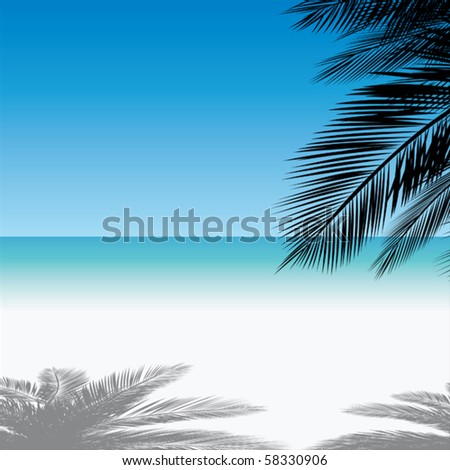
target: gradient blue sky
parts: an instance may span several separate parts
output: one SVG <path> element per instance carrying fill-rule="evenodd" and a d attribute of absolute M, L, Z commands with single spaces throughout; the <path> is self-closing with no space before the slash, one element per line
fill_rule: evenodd
<path fill-rule="evenodd" d="M 3 235 L 95 235 L 103 233 L 101 223 L 106 216 L 120 215 L 125 207 L 141 217 L 170 215 L 175 207 L 185 211 L 193 207 L 200 216 L 259 216 L 289 191 L 289 182 L 282 180 L 291 165 L 284 162 L 329 119 L 328 109 L 344 96 L 348 86 L 313 85 L 314 64 L 337 50 L 333 37 L 290 30 L 296 17 L 279 14 L 296 2 L 271 0 L 214 2 L 210 0 L 175 1 L 133 0 L 40 0 L 6 0 L 1 3 L 1 81 L 2 231 Z"/>

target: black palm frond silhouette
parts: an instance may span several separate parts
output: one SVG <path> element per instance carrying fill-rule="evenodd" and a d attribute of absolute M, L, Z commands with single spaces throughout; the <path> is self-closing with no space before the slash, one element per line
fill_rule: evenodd
<path fill-rule="evenodd" d="M 383 29 L 389 31 L 398 31 L 398 35 L 413 31 L 419 25 L 423 27 L 447 15 L 450 2 L 445 0 L 320 0 L 304 0 L 287 10 L 287 13 L 299 14 L 304 17 L 293 26 L 299 29 L 312 27 L 317 31 L 330 31 L 345 34 L 352 34 L 366 30 Z"/>
<path fill-rule="evenodd" d="M 347 50 L 324 61 L 322 65 L 323 70 L 318 75 L 317 80 L 348 80 L 360 78 L 377 70 L 394 71 L 402 67 L 411 66 L 426 58 L 431 59 L 437 42 L 447 57 L 450 46 L 448 41 L 450 32 L 450 0 L 323 0 L 317 1 L 305 0 L 290 9 L 286 13 L 299 14 L 303 17 L 293 26 L 297 29 L 312 28 L 315 32 L 326 31 L 338 33 L 342 38 L 355 35 L 355 39 Z"/>
<path fill-rule="evenodd" d="M 100 380 L 90 382 L 84 372 L 71 369 L 46 369 L 41 373 L 37 384 L 6 378 L 0 379 L 0 449 L 173 449 L 262 449 L 279 448 L 278 444 L 268 442 L 255 438 L 222 432 L 165 428 L 160 425 L 192 420 L 235 417 L 260 412 L 262 408 L 235 401 L 226 401 L 214 397 L 204 398 L 178 398 L 149 401 L 149 395 L 156 390 L 177 380 L 188 371 L 189 367 L 181 364 L 172 367 L 158 366 L 114 373 Z"/>
<path fill-rule="evenodd" d="M 438 266 L 441 273 L 442 274 L 447 276 L 450 277 L 450 250 L 446 250 L 438 259 Z"/>
<path fill-rule="evenodd" d="M 400 420 L 432 428 L 435 432 L 430 433 L 403 431 L 376 431 L 364 433 L 358 433 L 347 435 L 321 443 L 315 448 L 320 449 L 341 449 L 408 450 L 450 450 L 450 384 L 447 384 L 447 394 L 424 392 L 411 392 L 395 395 L 394 398 L 405 403 L 388 405 L 378 404 L 356 406 L 346 411 L 350 413 L 360 416 Z"/>
<path fill-rule="evenodd" d="M 367 46 L 374 58 L 358 57 L 366 68 L 387 82 L 366 86 L 353 92 L 352 98 L 337 107 L 338 117 L 293 159 L 297 165 L 289 176 L 296 181 L 296 192 L 279 203 L 288 216 L 283 221 L 289 253 L 279 268 L 295 265 L 332 271 L 354 258 L 371 237 L 385 235 L 387 224 L 392 222 L 386 247 L 374 264 L 378 276 L 387 273 L 407 260 L 433 237 L 440 234 L 449 221 L 450 171 L 450 19 L 450 2 L 382 1 L 335 0 L 322 2 L 304 1 L 289 11 L 306 15 L 296 26 L 335 30 L 345 34 L 368 33 L 379 37 Z M 397 46 L 405 47 L 420 66 L 401 68 L 413 62 L 398 63 L 397 57 L 406 57 L 405 52 L 399 55 L 393 50 L 384 50 L 381 37 L 395 37 Z M 353 74 L 367 74 L 366 70 L 351 63 L 348 70 L 344 67 L 328 71 L 335 78 L 342 74 L 354 79 Z M 421 37 L 413 46 L 407 42 L 417 37 Z M 376 54 L 386 55 L 384 62 Z"/>
<path fill-rule="evenodd" d="M 448 172 L 426 187 L 419 195 L 415 197 L 405 213 L 398 218 L 382 252 L 375 261 L 374 266 L 377 270 L 378 276 L 391 271 L 409 259 L 416 251 L 429 242 L 432 238 L 450 218 L 450 172 Z M 444 252 L 443 258 L 448 257 Z"/>

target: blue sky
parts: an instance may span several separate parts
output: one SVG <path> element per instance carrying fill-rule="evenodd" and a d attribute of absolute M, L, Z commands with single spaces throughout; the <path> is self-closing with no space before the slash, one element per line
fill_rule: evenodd
<path fill-rule="evenodd" d="M 289 182 L 282 179 L 291 166 L 286 160 L 329 120 L 329 108 L 343 97 L 348 87 L 311 84 L 315 63 L 338 50 L 331 36 L 292 31 L 290 27 L 296 18 L 280 13 L 296 2 L 271 0 L 214 2 L 203 0 L 186 1 L 122 0 L 111 1 L 89 0 L 42 1 L 6 0 L 1 3 L 1 81 L 0 85 L 2 176 L 2 234 L 7 235 L 102 235 L 102 221 L 106 216 L 121 215 L 125 206 L 140 217 L 170 215 L 176 207 L 185 212 L 193 207 L 200 216 L 258 216 L 289 192 Z"/>

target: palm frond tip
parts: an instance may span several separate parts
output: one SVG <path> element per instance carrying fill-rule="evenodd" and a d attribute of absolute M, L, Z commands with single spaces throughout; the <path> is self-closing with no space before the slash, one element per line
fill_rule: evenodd
<path fill-rule="evenodd" d="M 447 394 L 424 392 L 410 392 L 394 395 L 395 400 L 405 403 L 385 404 L 374 404 L 354 406 L 346 411 L 359 416 L 399 420 L 431 428 L 434 432 L 429 433 L 406 431 L 377 431 L 362 433 L 357 433 L 346 435 L 320 443 L 314 448 L 318 449 L 367 450 L 450 450 L 450 384 L 447 384 Z"/>

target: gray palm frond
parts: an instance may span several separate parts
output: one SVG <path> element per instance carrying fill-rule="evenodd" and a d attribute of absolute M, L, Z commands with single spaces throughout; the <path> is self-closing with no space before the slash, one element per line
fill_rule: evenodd
<path fill-rule="evenodd" d="M 112 414 L 119 415 L 138 405 L 152 392 L 181 378 L 189 369 L 187 365 L 179 364 L 171 367 L 165 366 L 158 366 L 146 368 L 142 367 L 136 370 L 126 370 L 120 373 L 114 373 L 102 379 L 95 381 L 89 383 L 81 389 L 78 395 L 81 399 L 85 407 L 83 411 L 89 414 L 110 415 Z"/>
<path fill-rule="evenodd" d="M 405 432 L 399 432 L 376 431 L 367 433 L 357 433 L 344 436 L 321 443 L 316 449 L 337 450 L 450 450 L 450 437 L 442 436 L 434 434 Z"/>
<path fill-rule="evenodd" d="M 39 385 L 39 389 L 38 394 L 39 398 L 45 401 L 52 401 L 67 395 L 78 389 L 89 381 L 89 379 L 84 371 L 80 371 L 75 369 L 60 369 L 52 368 L 50 369 L 45 369 L 38 375 Z"/>
<path fill-rule="evenodd" d="M 263 408 L 236 401 L 227 401 L 215 397 L 201 398 L 181 398 L 150 400 L 149 396 L 156 390 L 177 380 L 190 369 L 186 365 L 180 364 L 173 366 L 157 366 L 114 373 L 100 380 L 89 381 L 85 373 L 72 369 L 46 369 L 40 374 L 38 383 L 8 379 L 0 379 L 0 449 L 245 449 L 279 449 L 279 444 L 268 442 L 257 438 L 216 431 L 161 429 L 161 425 L 192 420 L 237 417 L 263 411 Z"/>
<path fill-rule="evenodd" d="M 120 419 L 120 425 L 134 426 L 139 425 L 147 425 L 162 424 L 180 421 L 185 421 L 195 419 L 205 419 L 222 417 L 225 418 L 239 415 L 241 416 L 258 412 L 263 411 L 263 408 L 236 401 L 227 401 L 219 399 L 215 397 L 209 397 L 205 398 L 195 398 L 157 400 L 127 415 L 127 417 Z"/>
<path fill-rule="evenodd" d="M 408 392 L 392 396 L 397 400 L 406 403 L 392 404 L 380 404 L 358 405 L 345 410 L 349 413 L 360 416 L 400 420 L 419 425 L 430 427 L 438 433 L 424 433 L 405 431 L 396 431 L 392 432 L 378 431 L 351 434 L 323 442 L 316 446 L 317 449 L 373 449 L 396 450 L 421 449 L 436 450 L 444 449 L 450 450 L 450 384 L 446 384 L 448 394 L 424 392 Z"/>
<path fill-rule="evenodd" d="M 450 384 L 448 385 L 449 391 L 448 395 L 440 393 L 422 392 L 407 392 L 393 395 L 393 399 L 394 398 L 401 401 L 408 402 L 420 405 L 427 406 L 437 406 L 441 407 L 448 408 L 450 413 Z"/>
<path fill-rule="evenodd" d="M 18 380 L 6 377 L 2 377 L 4 378 L 0 378 L 0 399 L 5 398 L 9 398 L 17 400 L 26 401 L 40 401 L 39 392 L 39 385 L 23 380 Z"/>
<path fill-rule="evenodd" d="M 166 430 L 158 428 L 150 430 L 121 430 L 109 435 L 107 441 L 93 438 L 90 441 L 89 449 L 110 449 L 123 450 L 130 449 L 175 450 L 179 449 L 188 450 L 205 450 L 218 449 L 222 450 L 235 449 L 267 449 L 268 443 L 260 439 L 247 436 L 234 435 L 229 433 L 216 431 L 182 430 Z M 279 448 L 279 445 L 272 443 L 270 448 Z"/>

